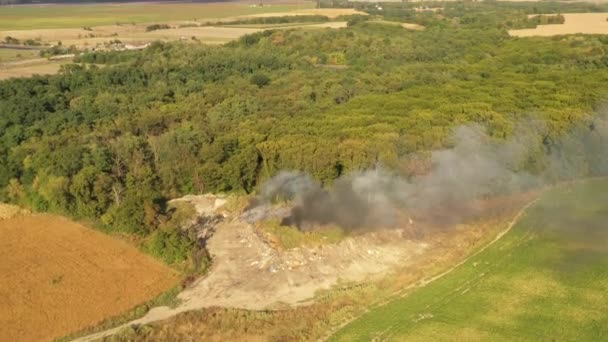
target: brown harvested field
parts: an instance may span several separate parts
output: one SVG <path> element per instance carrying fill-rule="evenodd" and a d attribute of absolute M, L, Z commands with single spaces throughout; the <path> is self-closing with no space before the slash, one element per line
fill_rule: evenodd
<path fill-rule="evenodd" d="M 187 28 L 182 28 L 163 30 L 148 32 L 139 35 L 136 37 L 146 41 L 163 40 L 174 40 L 182 38 L 190 39 L 192 37 L 197 37 L 197 39 L 205 41 L 210 39 L 223 40 L 227 41 L 236 39 L 244 35 L 261 31 L 260 29 L 250 28 L 236 28 L 214 27 L 185 27 Z"/>
<path fill-rule="evenodd" d="M 43 59 L 36 59 L 34 60 L 28 60 L 22 62 L 28 62 L 32 61 L 32 63 L 15 64 L 9 63 L 0 65 L 0 80 L 10 79 L 16 77 L 29 77 L 37 74 L 40 75 L 48 75 L 57 73 L 62 65 L 70 62 L 70 60 L 56 61 L 50 61 Z"/>
<path fill-rule="evenodd" d="M 178 274 L 154 259 L 143 254 L 125 242 L 115 239 L 62 217 L 43 214 L 20 215 L 0 221 L 0 328 L 0 341 L 49 341 L 95 324 L 106 318 L 118 315 L 158 295 L 175 285 L 179 279 Z"/>
<path fill-rule="evenodd" d="M 584 34 L 608 34 L 608 13 L 573 13 L 571 14 L 562 14 L 565 18 L 565 23 L 563 24 L 539 25 L 533 29 L 510 30 L 509 33 L 512 36 L 522 37 L 539 36 L 550 36 L 581 33 Z"/>

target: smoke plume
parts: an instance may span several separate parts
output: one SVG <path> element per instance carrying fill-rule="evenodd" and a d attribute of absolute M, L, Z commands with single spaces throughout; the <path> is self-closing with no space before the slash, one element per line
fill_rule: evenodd
<path fill-rule="evenodd" d="M 404 217 L 424 217 L 431 220 L 457 222 L 461 220 L 473 210 L 471 203 L 476 200 L 523 191 L 558 181 L 608 174 L 608 121 L 603 117 L 597 117 L 555 137 L 550 135 L 546 126 L 532 121 L 517 126 L 509 139 L 496 139 L 486 134 L 483 127 L 476 125 L 461 126 L 455 129 L 451 138 L 451 148 L 430 152 L 429 169 L 425 174 L 406 177 L 378 167 L 372 170 L 353 172 L 336 180 L 331 187 L 325 188 L 306 174 L 298 171 L 283 171 L 264 184 L 257 203 L 269 203 L 278 198 L 293 201 L 294 207 L 285 222 L 303 228 L 320 224 L 333 224 L 352 229 L 363 227 L 388 227 L 403 224 Z"/>

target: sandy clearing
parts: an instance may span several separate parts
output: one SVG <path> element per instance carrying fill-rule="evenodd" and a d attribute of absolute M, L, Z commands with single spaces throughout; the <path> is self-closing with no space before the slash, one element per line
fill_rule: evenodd
<path fill-rule="evenodd" d="M 512 36 L 522 37 L 541 36 L 549 36 L 581 33 L 582 34 L 608 34 L 608 13 L 572 13 L 570 14 L 562 14 L 565 18 L 565 23 L 563 24 L 539 25 L 533 29 L 510 30 L 509 33 Z"/>
<path fill-rule="evenodd" d="M 98 323 L 103 319 L 117 315 L 167 290 L 179 281 L 178 274 L 151 257 L 143 254 L 131 245 L 71 221 L 63 217 L 43 214 L 19 215 L 0 222 L 0 327 L 0 341 L 48 341 Z"/>

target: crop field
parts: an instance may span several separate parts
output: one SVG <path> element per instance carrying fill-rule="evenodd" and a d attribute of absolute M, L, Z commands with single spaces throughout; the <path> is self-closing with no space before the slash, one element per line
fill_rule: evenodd
<path fill-rule="evenodd" d="M 540 36 L 550 36 L 570 34 L 608 34 L 608 13 L 571 13 L 569 14 L 562 14 L 565 18 L 564 24 L 539 25 L 535 28 L 529 29 L 510 30 L 508 34 L 519 37 Z"/>
<path fill-rule="evenodd" d="M 608 180 L 591 180 L 559 187 L 546 192 L 541 198 L 503 238 L 450 273 L 436 281 L 386 305 L 372 309 L 333 336 L 334 341 L 371 340 L 482 340 L 495 341 L 510 340 L 599 341 L 608 339 L 608 314 L 605 309 L 608 305 L 608 253 L 605 248 L 608 238 Z"/>
<path fill-rule="evenodd" d="M 151 3 L 143 5 L 138 3 L 118 4 L 52 5 L 34 5 L 7 7 L 3 7 L 0 13 L 0 30 L 15 30 L 61 28 L 80 28 L 84 26 L 112 25 L 118 23 L 138 23 L 164 21 L 215 19 L 238 16 L 311 9 L 315 6 L 313 2 L 301 2 L 289 4 L 271 4 L 263 6 L 253 6 L 249 3 L 239 2 L 223 3 Z"/>
<path fill-rule="evenodd" d="M 65 218 L 49 215 L 36 214 L 11 217 L 0 221 L 0 273 L 3 277 L 0 286 L 0 341 L 48 341 L 97 323 L 103 319 L 117 315 L 169 289 L 178 282 L 178 274 L 124 242 L 112 238 L 104 234 L 84 227 Z"/>
<path fill-rule="evenodd" d="M 261 7 L 243 3 L 183 3 L 167 4 L 159 3 L 142 5 L 138 4 L 57 5 L 48 5 L 4 7 L 0 13 L 0 40 L 10 36 L 22 42 L 32 40 L 41 45 L 41 49 L 59 45 L 72 46 L 82 50 L 95 49 L 107 49 L 117 42 L 133 46 L 141 46 L 156 41 L 187 41 L 195 43 L 222 44 L 265 29 L 274 28 L 302 28 L 317 29 L 346 27 L 346 22 L 298 23 L 281 24 L 201 26 L 206 22 L 238 20 L 258 17 L 300 15 L 321 15 L 333 18 L 338 16 L 361 13 L 351 9 L 313 9 L 310 2 L 271 4 Z M 16 77 L 27 77 L 37 74 L 55 74 L 61 65 L 70 61 L 44 61 L 38 58 L 39 51 L 8 49 L 0 49 L 0 80 Z M 148 30 L 148 26 L 154 23 L 168 25 L 170 29 Z"/>

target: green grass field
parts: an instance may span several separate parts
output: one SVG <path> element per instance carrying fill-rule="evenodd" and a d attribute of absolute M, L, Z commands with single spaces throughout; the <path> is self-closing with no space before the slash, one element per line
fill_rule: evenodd
<path fill-rule="evenodd" d="M 553 189 L 545 193 L 537 204 L 530 208 L 513 229 L 499 241 L 444 277 L 384 306 L 373 309 L 341 330 L 331 338 L 335 341 L 370 340 L 459 341 L 608 341 L 608 197 L 608 180 L 594 180 Z"/>
<path fill-rule="evenodd" d="M 74 5 L 36 5 L 5 7 L 0 7 L 0 30 L 48 29 L 55 28 L 80 28 L 86 26 L 111 25 L 118 23 L 145 23 L 159 21 L 197 20 L 222 18 L 235 16 L 267 13 L 286 12 L 294 10 L 314 8 L 314 2 L 303 2 L 296 4 L 273 4 L 262 7 L 250 7 L 249 3 L 183 3 L 165 4 L 161 3 L 145 4 L 96 4 Z"/>

